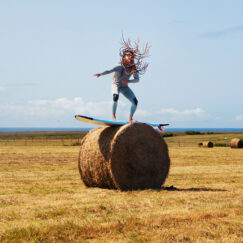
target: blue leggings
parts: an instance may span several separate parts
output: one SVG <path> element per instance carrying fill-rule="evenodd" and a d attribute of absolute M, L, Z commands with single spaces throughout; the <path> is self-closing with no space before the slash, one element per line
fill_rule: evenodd
<path fill-rule="evenodd" d="M 123 87 L 121 87 L 117 89 L 113 90 L 113 103 L 112 110 L 113 114 L 115 114 L 117 109 L 117 105 L 119 97 L 119 93 L 121 93 L 132 103 L 130 111 L 130 115 L 133 116 L 136 110 L 138 102 L 136 98 L 136 97 L 131 89 L 127 86 Z"/>

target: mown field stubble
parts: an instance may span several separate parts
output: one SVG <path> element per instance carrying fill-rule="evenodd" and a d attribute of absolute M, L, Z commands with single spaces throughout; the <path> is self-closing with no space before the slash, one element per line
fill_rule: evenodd
<path fill-rule="evenodd" d="M 0 134 L 0 242 L 228 242 L 243 242 L 243 149 L 233 149 L 226 147 L 203 148 L 196 146 L 198 142 L 210 140 L 214 142 L 229 142 L 231 138 L 236 137 L 242 138 L 243 134 L 229 134 L 181 135 L 165 138 L 168 144 L 171 161 L 170 172 L 162 190 L 129 191 L 125 192 L 95 188 L 86 188 L 80 178 L 77 165 L 79 146 L 72 146 L 79 142 L 78 137 L 62 135 L 46 138 L 47 134 L 39 136 L 24 134 L 15 136 Z"/>

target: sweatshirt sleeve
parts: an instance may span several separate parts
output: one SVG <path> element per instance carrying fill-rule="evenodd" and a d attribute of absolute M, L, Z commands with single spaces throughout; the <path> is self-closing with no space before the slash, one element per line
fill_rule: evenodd
<path fill-rule="evenodd" d="M 136 83 L 139 82 L 139 75 L 137 71 L 135 74 L 133 74 L 134 79 L 129 80 L 131 84 L 132 83 Z"/>
<path fill-rule="evenodd" d="M 105 72 L 100 73 L 101 77 L 103 75 L 111 74 L 109 73 L 115 72 L 120 70 L 120 66 L 118 65 L 117 65 L 112 68 L 112 69 L 104 71 Z"/>

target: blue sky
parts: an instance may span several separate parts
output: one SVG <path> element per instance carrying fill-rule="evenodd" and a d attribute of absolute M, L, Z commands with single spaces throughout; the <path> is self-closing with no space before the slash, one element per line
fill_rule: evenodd
<path fill-rule="evenodd" d="M 88 1 L 77 0 L 63 1 L 25 1 L 0 1 L 0 127 L 86 127 L 73 118 L 75 114 L 80 114 L 110 119 L 112 98 L 111 91 L 112 74 L 95 79 L 92 75 L 110 68 L 120 60 L 119 53 L 121 33 L 135 41 L 139 36 L 143 45 L 148 41 L 151 47 L 148 70 L 141 78 L 139 83 L 130 85 L 139 100 L 138 109 L 134 118 L 139 121 L 171 123 L 171 127 L 243 127 L 243 73 L 242 69 L 243 57 L 243 1 L 206 0 L 202 1 L 183 0 L 165 1 L 161 0 L 145 1 L 141 0 L 127 1 L 96 0 Z M 117 116 L 119 120 L 127 120 L 130 107 L 129 102 L 121 96 L 118 105 Z"/>

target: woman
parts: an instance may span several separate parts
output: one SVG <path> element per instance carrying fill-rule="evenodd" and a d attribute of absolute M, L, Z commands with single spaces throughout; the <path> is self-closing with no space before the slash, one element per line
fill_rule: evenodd
<path fill-rule="evenodd" d="M 139 48 L 139 40 L 137 41 L 135 49 L 132 46 L 130 40 L 125 41 L 122 35 L 122 47 L 120 53 L 120 55 L 122 58 L 119 64 L 115 66 L 111 69 L 100 73 L 94 74 L 94 76 L 99 77 L 103 75 L 106 75 L 113 72 L 115 73 L 113 78 L 112 89 L 113 98 L 112 113 L 112 120 L 116 121 L 116 115 L 117 105 L 120 92 L 132 103 L 130 111 L 129 120 L 131 123 L 133 120 L 133 116 L 135 112 L 137 107 L 138 101 L 132 90 L 128 86 L 129 83 L 135 83 L 139 82 L 139 74 L 144 74 L 148 66 L 148 63 L 143 63 L 142 59 L 148 57 L 149 47 L 147 43 L 141 54 Z M 134 79 L 130 79 L 131 75 L 133 75 Z"/>

